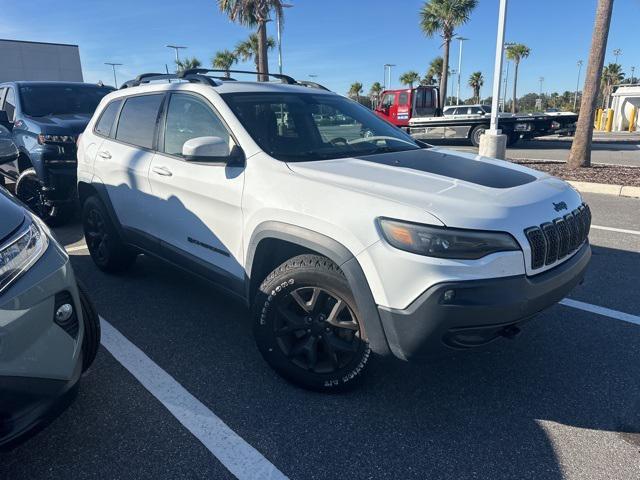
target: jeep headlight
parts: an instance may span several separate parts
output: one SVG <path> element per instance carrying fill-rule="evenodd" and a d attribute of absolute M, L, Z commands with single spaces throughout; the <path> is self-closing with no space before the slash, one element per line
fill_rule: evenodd
<path fill-rule="evenodd" d="M 378 223 L 385 239 L 391 245 L 396 248 L 413 253 L 432 257 L 454 259 L 478 259 L 493 253 L 505 251 L 516 251 L 521 249 L 515 240 L 509 233 L 456 229 L 416 224 L 387 219 L 379 219 Z"/>
<path fill-rule="evenodd" d="M 35 220 L 31 220 L 27 225 L 22 227 L 19 232 L 6 243 L 0 246 L 0 294 L 11 285 L 39 259 L 47 249 L 49 244 L 49 240 L 43 228 Z"/>

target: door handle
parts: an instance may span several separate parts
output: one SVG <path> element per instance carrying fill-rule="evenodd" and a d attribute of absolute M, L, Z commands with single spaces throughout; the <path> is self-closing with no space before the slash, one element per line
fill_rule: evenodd
<path fill-rule="evenodd" d="M 157 166 L 152 168 L 153 172 L 159 175 L 164 176 L 172 176 L 172 172 L 166 167 L 162 166 Z"/>
<path fill-rule="evenodd" d="M 107 159 L 111 159 L 112 158 L 111 154 L 107 151 L 99 151 L 98 154 L 101 158 Z"/>

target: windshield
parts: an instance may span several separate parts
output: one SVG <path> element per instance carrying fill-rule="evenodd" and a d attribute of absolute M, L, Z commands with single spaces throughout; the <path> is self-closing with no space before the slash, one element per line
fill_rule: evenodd
<path fill-rule="evenodd" d="M 302 93 L 235 93 L 222 95 L 225 100 L 251 136 L 264 151 L 276 159 L 287 161 L 306 161 L 341 158 L 415 149 L 421 148 L 409 135 L 376 116 L 373 112 L 359 104 L 337 95 Z"/>
<path fill-rule="evenodd" d="M 92 114 L 102 98 L 113 90 L 113 88 L 88 85 L 26 85 L 20 87 L 21 108 L 23 113 L 27 115 L 37 117 L 50 115 L 71 114 Z"/>

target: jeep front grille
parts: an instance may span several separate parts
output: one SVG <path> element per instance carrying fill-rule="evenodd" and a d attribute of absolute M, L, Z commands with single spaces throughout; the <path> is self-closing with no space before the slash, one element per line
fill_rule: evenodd
<path fill-rule="evenodd" d="M 524 230 L 531 249 L 531 269 L 537 269 L 552 264 L 568 255 L 577 249 L 587 240 L 591 223 L 591 213 L 588 205 L 584 203 L 579 207 L 570 213 L 538 226 L 533 226 Z"/>

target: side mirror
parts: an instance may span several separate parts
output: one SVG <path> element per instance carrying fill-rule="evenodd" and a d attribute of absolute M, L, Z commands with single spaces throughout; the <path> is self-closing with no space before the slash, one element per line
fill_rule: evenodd
<path fill-rule="evenodd" d="M 242 150 L 238 147 L 234 146 L 234 148 L 230 150 L 228 141 L 216 136 L 208 136 L 204 137 L 199 137 L 191 139 L 183 144 L 182 154 L 186 161 L 218 165 L 227 165 L 235 162 L 243 157 Z"/>
<path fill-rule="evenodd" d="M 1 165 L 13 162 L 18 159 L 19 153 L 16 145 L 13 140 L 11 133 L 6 127 L 0 126 L 0 165 Z M 7 112 L 0 112 L 5 113 L 5 117 Z"/>

